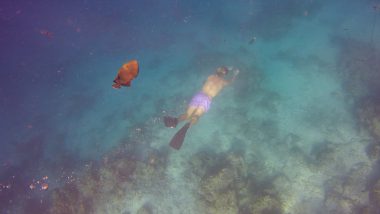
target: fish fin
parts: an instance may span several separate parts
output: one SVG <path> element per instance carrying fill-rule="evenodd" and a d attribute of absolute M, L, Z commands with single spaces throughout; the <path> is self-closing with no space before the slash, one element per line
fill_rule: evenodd
<path fill-rule="evenodd" d="M 184 141 L 184 139 L 186 135 L 187 131 L 190 126 L 190 123 L 188 122 L 177 132 L 171 140 L 169 145 L 173 148 L 177 150 L 179 150 L 181 147 Z"/>
<path fill-rule="evenodd" d="M 139 75 L 139 68 L 138 66 L 136 73 L 135 78 Z"/>
<path fill-rule="evenodd" d="M 112 87 L 115 89 L 120 89 L 121 87 L 122 86 L 118 83 L 114 83 L 116 84 L 112 84 Z"/>

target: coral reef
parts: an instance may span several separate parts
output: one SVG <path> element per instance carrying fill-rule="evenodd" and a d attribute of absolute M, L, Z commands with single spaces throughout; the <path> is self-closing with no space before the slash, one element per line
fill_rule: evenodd
<path fill-rule="evenodd" d="M 378 94 L 373 96 L 367 96 L 362 98 L 358 100 L 356 107 L 356 116 L 362 131 L 369 132 L 373 139 L 369 139 L 368 146 L 367 144 L 366 150 L 367 156 L 372 160 L 376 160 L 380 159 L 380 103 Z"/>
<path fill-rule="evenodd" d="M 268 195 L 261 197 L 257 200 L 253 202 L 255 203 L 251 205 L 252 208 L 250 213 L 259 213 L 264 214 L 269 213 L 274 214 L 278 214 L 282 213 L 282 206 L 280 202 L 274 197 L 272 197 Z"/>
<path fill-rule="evenodd" d="M 285 143 L 277 146 L 277 147 L 287 151 L 290 153 L 289 158 L 293 161 L 308 168 L 312 172 L 320 172 L 326 170 L 330 167 L 332 163 L 336 162 L 337 157 L 338 157 L 337 153 L 339 152 L 339 144 L 331 142 L 332 141 L 325 140 L 321 142 L 316 142 L 311 146 L 310 151 L 302 146 L 303 141 L 299 136 L 292 134 L 288 134 L 285 138 Z"/>
<path fill-rule="evenodd" d="M 373 92 L 377 92 L 379 88 L 380 73 L 379 71 L 380 67 L 379 62 L 380 52 L 373 45 L 367 42 L 347 37 L 337 36 L 333 36 L 331 40 L 334 45 L 337 45 L 339 52 L 337 63 L 338 70 L 343 80 L 343 86 L 347 93 L 359 103 L 361 98 L 369 95 Z"/>
<path fill-rule="evenodd" d="M 341 176 L 330 179 L 326 181 L 325 188 L 325 200 L 324 204 L 327 211 L 331 213 L 358 213 L 357 210 L 366 210 L 362 207 L 366 207 L 368 204 L 368 191 L 366 191 L 367 179 L 364 175 L 368 175 L 371 168 L 363 162 L 352 167 L 348 173 L 342 177 Z"/>
<path fill-rule="evenodd" d="M 367 156 L 368 156 L 370 160 L 376 160 L 380 159 L 380 142 L 376 141 L 372 141 L 367 145 L 366 150 Z"/>
<path fill-rule="evenodd" d="M 192 156 L 191 167 L 191 171 L 193 175 L 193 179 L 198 179 L 200 183 L 198 191 L 200 205 L 202 206 L 206 213 L 283 213 L 282 208 L 282 203 L 279 197 L 279 192 L 275 189 L 274 182 L 276 176 L 268 180 L 260 182 L 255 180 L 253 175 L 249 175 L 247 164 L 242 155 L 235 153 L 229 153 L 217 154 L 210 152 L 202 152 Z"/>
<path fill-rule="evenodd" d="M 360 122 L 365 129 L 369 130 L 371 134 L 376 140 L 380 141 L 380 104 L 377 97 L 366 97 L 361 99 L 356 109 L 357 109 L 357 113 L 359 122 Z"/>
<path fill-rule="evenodd" d="M 371 204 L 370 209 L 371 211 L 380 210 L 380 178 L 371 189 L 369 196 L 369 197 Z"/>
<path fill-rule="evenodd" d="M 89 197 L 84 197 L 79 190 L 77 185 L 73 184 L 63 186 L 65 187 L 57 189 L 52 193 L 52 206 L 50 209 L 50 213 L 59 214 L 75 213 L 80 214 L 93 213 L 93 198 Z"/>
<path fill-rule="evenodd" d="M 50 213 L 109 213 L 110 206 L 115 213 L 121 213 L 124 208 L 124 201 L 126 197 L 133 197 L 138 194 L 142 187 L 147 188 L 154 188 L 153 185 L 162 185 L 158 182 L 164 177 L 167 154 L 151 149 L 146 151 L 148 155 L 142 158 L 138 158 L 133 156 L 127 155 L 121 147 L 113 152 L 104 157 L 101 163 L 88 165 L 88 166 L 77 181 L 66 185 L 60 188 L 55 189 L 52 194 L 52 205 L 50 209 Z M 138 213 L 152 213 L 151 206 L 143 206 Z"/>
<path fill-rule="evenodd" d="M 332 142 L 327 141 L 317 144 L 315 144 L 312 148 L 310 154 L 307 159 L 308 166 L 312 168 L 316 168 L 315 167 L 319 168 L 323 166 L 327 165 L 332 162 L 334 162 L 335 158 L 336 147 Z"/>
<path fill-rule="evenodd" d="M 208 167 L 201 167 L 202 171 L 201 175 L 203 175 L 200 184 L 200 189 L 199 194 L 200 194 L 208 213 L 237 213 L 238 209 L 236 194 L 235 190 L 234 185 L 236 185 L 235 180 L 239 178 L 237 168 L 232 167 L 232 163 L 222 157 L 214 156 L 209 163 L 202 160 Z M 198 169 L 194 172 L 200 175 Z M 197 169 L 199 166 L 194 168 Z"/>

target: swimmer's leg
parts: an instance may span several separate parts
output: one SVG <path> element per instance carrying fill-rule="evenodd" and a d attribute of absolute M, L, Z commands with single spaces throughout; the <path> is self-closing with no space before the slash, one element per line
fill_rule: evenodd
<path fill-rule="evenodd" d="M 199 118 L 205 111 L 205 110 L 203 107 L 199 107 L 193 110 L 190 118 L 190 122 L 186 123 L 174 136 L 170 142 L 170 146 L 175 149 L 178 150 L 180 149 L 183 143 L 188 129 L 197 122 Z"/>
<path fill-rule="evenodd" d="M 164 123 L 166 127 L 175 128 L 179 122 L 183 122 L 182 121 L 191 119 L 191 117 L 195 112 L 197 109 L 197 107 L 191 106 L 189 106 L 186 112 L 178 117 L 178 118 L 167 116 L 164 117 Z"/>
<path fill-rule="evenodd" d="M 182 114 L 179 118 L 179 121 L 189 120 L 193 114 L 194 114 L 197 109 L 197 107 L 195 106 L 189 106 L 186 112 L 187 113 Z"/>
<path fill-rule="evenodd" d="M 205 112 L 205 111 L 204 107 L 198 107 L 191 116 L 190 120 L 191 126 L 194 125 Z"/>

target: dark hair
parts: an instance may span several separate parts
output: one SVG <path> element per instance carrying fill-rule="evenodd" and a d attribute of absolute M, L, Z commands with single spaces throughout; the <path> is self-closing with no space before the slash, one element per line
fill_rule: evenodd
<path fill-rule="evenodd" d="M 216 74 L 219 76 L 224 76 L 228 74 L 229 70 L 226 66 L 220 66 L 222 67 L 218 67 L 216 70 Z"/>

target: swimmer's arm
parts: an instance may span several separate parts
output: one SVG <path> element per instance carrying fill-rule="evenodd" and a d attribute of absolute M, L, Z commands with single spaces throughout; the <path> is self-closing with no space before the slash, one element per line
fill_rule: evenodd
<path fill-rule="evenodd" d="M 229 84 L 230 84 L 235 81 L 236 77 L 239 73 L 240 72 L 239 69 L 231 67 L 232 68 L 228 68 L 233 71 L 233 75 L 231 79 L 226 81 L 227 86 Z"/>

